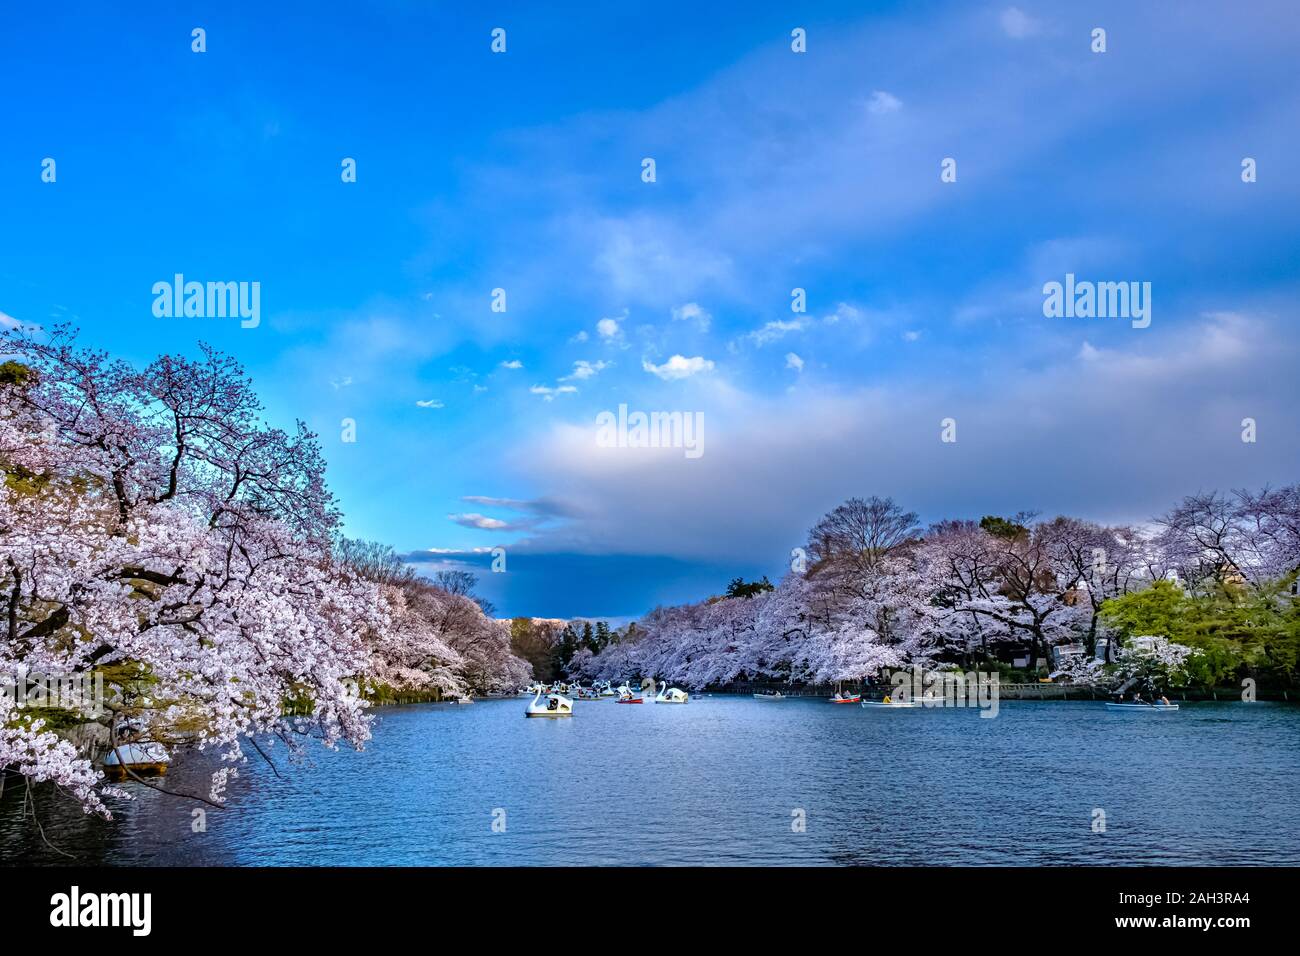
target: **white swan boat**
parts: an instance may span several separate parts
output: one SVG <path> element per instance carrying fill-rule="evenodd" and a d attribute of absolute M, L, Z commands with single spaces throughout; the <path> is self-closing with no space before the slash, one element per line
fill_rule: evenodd
<path fill-rule="evenodd" d="M 689 696 L 686 692 L 678 688 L 668 688 L 666 683 L 661 683 L 660 693 L 654 698 L 654 702 L 659 703 L 677 703 L 684 704 L 688 702 Z"/>
<path fill-rule="evenodd" d="M 544 699 L 540 689 L 536 696 L 526 709 L 526 717 L 550 718 L 569 717 L 573 715 L 573 700 L 556 693 L 547 694 Z"/>
<path fill-rule="evenodd" d="M 1167 704 L 1132 703 L 1121 703 L 1107 702 L 1105 706 L 1107 710 L 1126 711 L 1155 711 L 1160 712 L 1175 711 L 1179 711 L 1179 705 L 1175 703 Z"/>

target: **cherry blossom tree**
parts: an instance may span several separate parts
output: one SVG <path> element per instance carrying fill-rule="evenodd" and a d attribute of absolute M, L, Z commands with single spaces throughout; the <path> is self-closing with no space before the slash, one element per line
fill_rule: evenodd
<path fill-rule="evenodd" d="M 1300 570 L 1300 484 L 1276 489 L 1266 488 L 1257 493 L 1240 490 L 1227 495 L 1213 492 L 1189 496 L 1159 520 L 1162 532 L 1158 540 L 1168 565 L 1176 570 L 1180 578 L 1194 588 L 1210 589 L 1232 579 L 1256 587 Z"/>
<path fill-rule="evenodd" d="M 127 664 L 147 679 L 119 687 L 111 702 L 117 724 L 128 717 L 151 738 L 218 747 L 231 766 L 243 758 L 243 740 L 310 727 L 328 746 L 344 740 L 359 746 L 370 734 L 362 702 L 353 690 L 370 657 L 360 635 L 384 626 L 376 589 L 331 560 L 328 544 L 338 516 L 324 484 L 323 463 L 315 439 L 301 424 L 289 434 L 263 424 L 252 388 L 235 363 L 205 348 L 200 362 L 165 356 L 140 372 L 95 351 L 78 349 L 62 328 L 47 338 L 8 332 L 0 349 L 21 358 L 26 372 L 0 384 L 0 456 L 5 472 L 4 500 L 0 508 L 0 555 L 6 634 L 0 665 L 60 675 Z M 8 761 L 41 780 L 43 762 L 63 754 L 63 748 L 36 747 L 39 737 L 25 736 L 31 760 Z M 295 700 L 307 719 L 292 725 L 283 719 L 284 701 Z M 214 800 L 233 773 L 229 768 L 213 777 Z M 99 809 L 79 785 L 75 791 L 88 807 Z"/>
<path fill-rule="evenodd" d="M 249 747 L 262 752 L 259 738 L 293 744 L 303 735 L 360 746 L 370 737 L 361 685 L 372 680 L 459 690 L 467 682 L 486 688 L 523 683 L 528 667 L 509 653 L 508 634 L 469 599 L 399 577 L 386 579 L 336 551 L 339 515 L 324 480 L 324 463 L 316 438 L 300 423 L 290 432 L 266 425 L 251 385 L 236 362 L 205 347 L 199 360 L 165 355 L 141 370 L 76 345 L 70 331 L 5 330 L 0 343 L 0 450 L 4 479 L 0 499 L 0 668 L 64 676 L 100 670 L 114 674 L 109 704 L 115 730 L 132 728 L 151 741 L 218 749 L 226 766 L 214 774 L 209 799 L 218 800 Z M 93 767 L 35 722 L 0 714 L 0 765 L 67 788 L 89 811 L 106 812 Z"/>
<path fill-rule="evenodd" d="M 334 544 L 335 557 L 381 588 L 379 597 L 388 614 L 383 630 L 367 636 L 373 658 L 368 673 L 372 683 L 400 691 L 437 691 L 443 695 L 458 695 L 471 691 L 489 693 L 515 689 L 531 679 L 531 667 L 511 650 L 509 622 L 490 619 L 472 593 L 473 576 L 421 578 L 389 545 L 341 538 Z"/>

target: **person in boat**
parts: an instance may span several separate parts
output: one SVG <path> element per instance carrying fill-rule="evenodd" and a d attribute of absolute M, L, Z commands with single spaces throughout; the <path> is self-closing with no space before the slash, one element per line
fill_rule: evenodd
<path fill-rule="evenodd" d="M 886 694 L 883 698 L 882 703 L 887 704 L 893 703 L 892 702 L 890 695 Z"/>
<path fill-rule="evenodd" d="M 1159 703 L 1164 706 L 1170 706 L 1170 702 L 1166 696 L 1162 695 L 1159 700 Z"/>

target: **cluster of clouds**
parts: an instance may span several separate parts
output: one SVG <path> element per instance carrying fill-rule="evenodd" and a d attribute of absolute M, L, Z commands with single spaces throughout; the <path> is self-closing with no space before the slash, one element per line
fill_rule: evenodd
<path fill-rule="evenodd" d="M 817 33 L 795 73 L 788 48 L 776 43 L 714 70 L 697 88 L 649 107 L 519 134 L 527 182 L 495 170 L 492 187 L 527 195 L 542 174 L 557 192 L 556 210 L 508 234 L 549 236 L 544 252 L 524 257 L 508 240 L 475 286 L 493 288 L 502 262 L 529 261 L 512 302 L 572 296 L 549 317 L 474 329 L 475 343 L 501 373 L 529 370 L 509 385 L 522 403 L 517 434 L 497 445 L 503 487 L 563 494 L 567 509 L 546 515 L 496 504 L 451 514 L 454 524 L 539 553 L 638 553 L 720 561 L 763 552 L 778 558 L 824 510 L 853 494 L 889 494 L 928 517 L 1040 508 L 1105 520 L 1144 520 L 1186 491 L 1289 480 L 1297 440 L 1278 431 L 1296 400 L 1289 300 L 1264 281 L 1257 290 L 1244 254 L 1224 268 L 1240 270 L 1223 294 L 1207 279 L 1206 250 L 1187 242 L 1236 216 L 1243 201 L 1233 150 L 1294 146 L 1295 83 L 1261 82 L 1282 75 L 1295 22 L 1191 7 L 1177 17 L 1118 4 L 1083 11 L 1054 3 L 949 8 L 919 23 L 886 18 Z M 1156 323 L 1143 334 L 1101 324 L 1046 323 L 1040 311 L 1042 282 L 1073 271 L 1122 280 L 1158 272 Z M 707 412 L 708 452 L 697 461 L 595 448 L 592 412 L 625 400 L 649 409 L 691 406 Z M 601 145 L 609 140 L 653 146 L 663 182 L 630 205 L 608 183 Z M 1117 41 L 1104 57 L 1088 52 L 1088 30 L 1103 21 Z M 1259 445 L 1242 446 L 1238 422 L 1248 414 L 1262 422 Z M 1197 50 L 1221 53 L 1221 76 L 1198 75 Z M 1203 117 L 1204 104 L 1234 89 L 1230 116 Z M 1272 202 L 1293 210 L 1296 185 L 1272 182 Z M 940 184 L 939 159 L 958 157 L 959 182 Z M 791 312 L 792 287 L 806 286 L 815 307 Z M 957 443 L 940 442 L 940 420 L 957 419 Z"/>

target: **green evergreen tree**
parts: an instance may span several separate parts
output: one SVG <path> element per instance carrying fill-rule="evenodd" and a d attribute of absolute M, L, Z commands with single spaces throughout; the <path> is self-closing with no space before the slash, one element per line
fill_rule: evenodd
<path fill-rule="evenodd" d="M 726 593 L 727 598 L 743 597 L 747 598 L 752 597 L 760 593 L 773 590 L 774 587 L 765 575 L 760 581 L 746 582 L 740 577 L 735 578 L 729 583 Z"/>
<path fill-rule="evenodd" d="M 558 669 L 562 671 L 567 668 L 574 654 L 580 645 L 579 637 L 570 623 L 565 627 L 560 640 L 557 645 Z"/>

